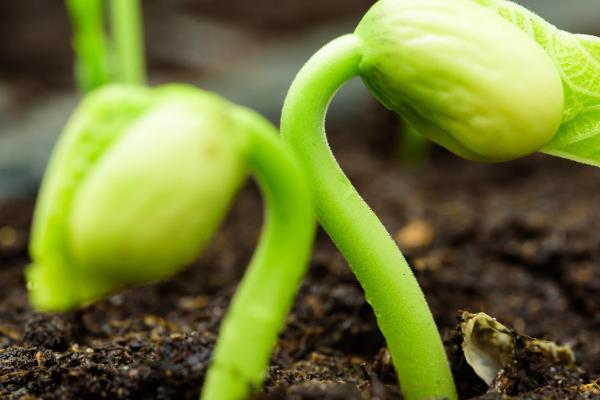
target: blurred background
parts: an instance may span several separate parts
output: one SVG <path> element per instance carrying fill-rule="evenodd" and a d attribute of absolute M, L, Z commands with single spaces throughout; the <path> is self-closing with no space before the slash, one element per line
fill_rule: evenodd
<path fill-rule="evenodd" d="M 143 0 L 150 81 L 154 84 L 165 82 L 188 82 L 218 92 L 231 100 L 255 108 L 277 122 L 285 93 L 296 72 L 311 54 L 330 39 L 352 30 L 362 15 L 372 4 L 373 0 Z M 0 4 L 0 198 L 29 198 L 34 196 L 53 144 L 78 100 L 72 76 L 73 55 L 70 45 L 70 26 L 61 0 L 2 0 Z M 359 82 L 353 82 L 336 101 L 329 119 L 334 144 L 365 140 L 376 146 L 394 140 L 393 117 L 381 109 Z M 522 4 L 534 10 L 561 28 L 582 33 L 600 33 L 600 0 L 521 0 Z M 353 126 L 364 123 L 364 138 L 350 137 L 344 126 Z"/>

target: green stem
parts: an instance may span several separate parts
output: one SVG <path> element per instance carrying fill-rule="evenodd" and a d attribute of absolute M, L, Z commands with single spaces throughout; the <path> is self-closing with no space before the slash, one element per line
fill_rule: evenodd
<path fill-rule="evenodd" d="M 421 134 L 407 122 L 402 120 L 402 118 L 398 116 L 397 118 L 398 146 L 397 154 L 400 165 L 408 167 L 419 166 L 426 162 L 431 149 L 431 142 Z"/>
<path fill-rule="evenodd" d="M 141 13 L 140 0 L 111 0 L 110 4 L 111 16 L 111 31 L 114 44 L 115 58 L 115 81 L 123 83 L 144 85 L 146 80 L 142 20 Z"/>
<path fill-rule="evenodd" d="M 104 17 L 103 0 L 66 0 L 66 5 L 71 21 L 73 32 L 73 46 L 77 56 L 76 67 L 76 79 L 79 87 L 82 92 L 86 93 L 109 82 L 110 81 L 109 66 L 107 61 L 108 57 L 107 43 L 104 28 Z"/>
<path fill-rule="evenodd" d="M 207 374 L 201 397 L 206 400 L 240 400 L 261 387 L 275 342 L 288 314 L 300 283 L 305 273 L 314 235 L 315 221 L 313 202 L 308 182 L 293 153 L 281 140 L 273 127 L 260 117 L 244 109 L 239 109 L 241 118 L 252 126 L 252 142 L 250 148 L 249 161 L 266 201 L 264 226 L 259 245 L 244 277 L 234 297 L 220 330 L 219 340 L 214 351 L 212 364 Z"/>
<path fill-rule="evenodd" d="M 457 398 L 451 373 L 442 343 L 433 318 L 423 294 L 414 275 L 395 243 L 379 220 L 355 189 L 338 165 L 328 144 L 324 127 L 327 108 L 336 91 L 348 80 L 358 75 L 362 51 L 359 39 L 353 35 L 346 35 L 331 42 L 312 57 L 299 73 L 289 91 L 282 114 L 282 133 L 295 149 L 311 181 L 317 203 L 317 214 L 320 222 L 347 260 L 364 289 L 367 300 L 372 306 L 391 353 L 403 393 L 407 399 L 444 398 L 453 399 Z"/>

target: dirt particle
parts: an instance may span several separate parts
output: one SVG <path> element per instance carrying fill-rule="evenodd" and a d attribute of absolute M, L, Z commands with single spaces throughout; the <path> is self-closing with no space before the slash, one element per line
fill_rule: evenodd
<path fill-rule="evenodd" d="M 414 269 L 420 272 L 428 271 L 432 271 L 434 272 L 440 269 L 444 265 L 452 261 L 452 256 L 450 252 L 446 250 L 440 250 L 436 251 L 433 251 L 429 254 L 425 256 L 419 257 L 414 258 L 412 265 Z"/>
<path fill-rule="evenodd" d="M 312 295 L 308 295 L 306 300 L 308 305 L 310 308 L 315 317 L 316 318 L 321 319 L 325 316 L 324 313 L 320 300 L 317 296 Z"/>
<path fill-rule="evenodd" d="M 594 381 L 588 384 L 582 385 L 578 387 L 578 391 L 585 394 L 600 395 L 600 385 L 598 381 Z"/>
<path fill-rule="evenodd" d="M 431 245 L 434 239 L 435 233 L 434 227 L 427 221 L 421 219 L 417 219 L 411 221 L 405 226 L 396 232 L 395 237 L 401 248 L 409 250 L 412 249 L 427 247 Z"/>
<path fill-rule="evenodd" d="M 4 336 L 15 341 L 17 341 L 21 340 L 21 333 L 14 327 L 10 325 L 4 324 L 0 326 L 0 336 Z"/>
<path fill-rule="evenodd" d="M 45 357 L 43 353 L 44 352 L 38 351 L 35 355 L 36 363 L 37 361 L 38 366 L 42 367 L 44 365 L 45 361 Z"/>
<path fill-rule="evenodd" d="M 18 238 L 18 234 L 16 229 L 10 226 L 5 226 L 0 228 L 0 247 L 4 247 L 7 248 L 15 246 L 17 242 Z"/>
<path fill-rule="evenodd" d="M 196 296 L 192 297 L 190 296 L 186 296 L 181 298 L 179 302 L 179 308 L 186 310 L 198 310 L 204 308 L 208 303 L 208 298 L 205 296 Z"/>

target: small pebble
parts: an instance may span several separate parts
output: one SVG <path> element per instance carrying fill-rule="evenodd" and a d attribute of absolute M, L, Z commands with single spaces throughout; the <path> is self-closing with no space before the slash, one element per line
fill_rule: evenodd
<path fill-rule="evenodd" d="M 9 226 L 5 226 L 0 228 L 0 247 L 8 248 L 14 246 L 17 242 L 18 238 L 18 234 L 15 228 Z"/>
<path fill-rule="evenodd" d="M 435 229 L 429 222 L 419 219 L 415 220 L 411 221 L 405 226 L 396 232 L 395 239 L 403 249 L 412 249 L 426 247 L 430 246 L 432 244 L 435 234 Z"/>
<path fill-rule="evenodd" d="M 37 351 L 39 352 L 36 352 L 35 357 L 37 363 L 40 367 L 44 365 L 45 361 L 45 357 L 43 353 L 41 351 Z"/>

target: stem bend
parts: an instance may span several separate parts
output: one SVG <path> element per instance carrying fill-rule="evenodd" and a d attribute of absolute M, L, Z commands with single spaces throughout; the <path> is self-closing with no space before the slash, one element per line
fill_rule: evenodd
<path fill-rule="evenodd" d="M 340 168 L 328 144 L 324 124 L 329 103 L 339 88 L 350 79 L 360 74 L 361 42 L 355 35 L 346 35 L 332 41 L 316 53 L 299 72 L 289 91 L 283 110 L 281 126 L 283 136 L 296 151 L 310 179 L 317 202 L 317 214 L 320 222 L 348 262 L 363 287 L 368 302 L 372 305 L 380 328 L 385 336 L 404 395 L 408 399 L 444 398 L 453 399 L 457 397 L 450 369 L 436 325 L 423 294 L 415 277 L 396 244 L 377 217 L 361 197 Z"/>
<path fill-rule="evenodd" d="M 239 115 L 243 123 L 251 126 L 251 137 L 249 162 L 266 200 L 264 226 L 259 245 L 234 297 L 220 330 L 218 342 L 214 351 L 212 364 L 208 371 L 202 393 L 202 400 L 238 400 L 246 397 L 261 386 L 274 344 L 290 310 L 298 288 L 306 271 L 314 236 L 315 220 L 313 201 L 308 182 L 292 151 L 280 138 L 270 123 L 248 110 L 239 108 Z"/>

